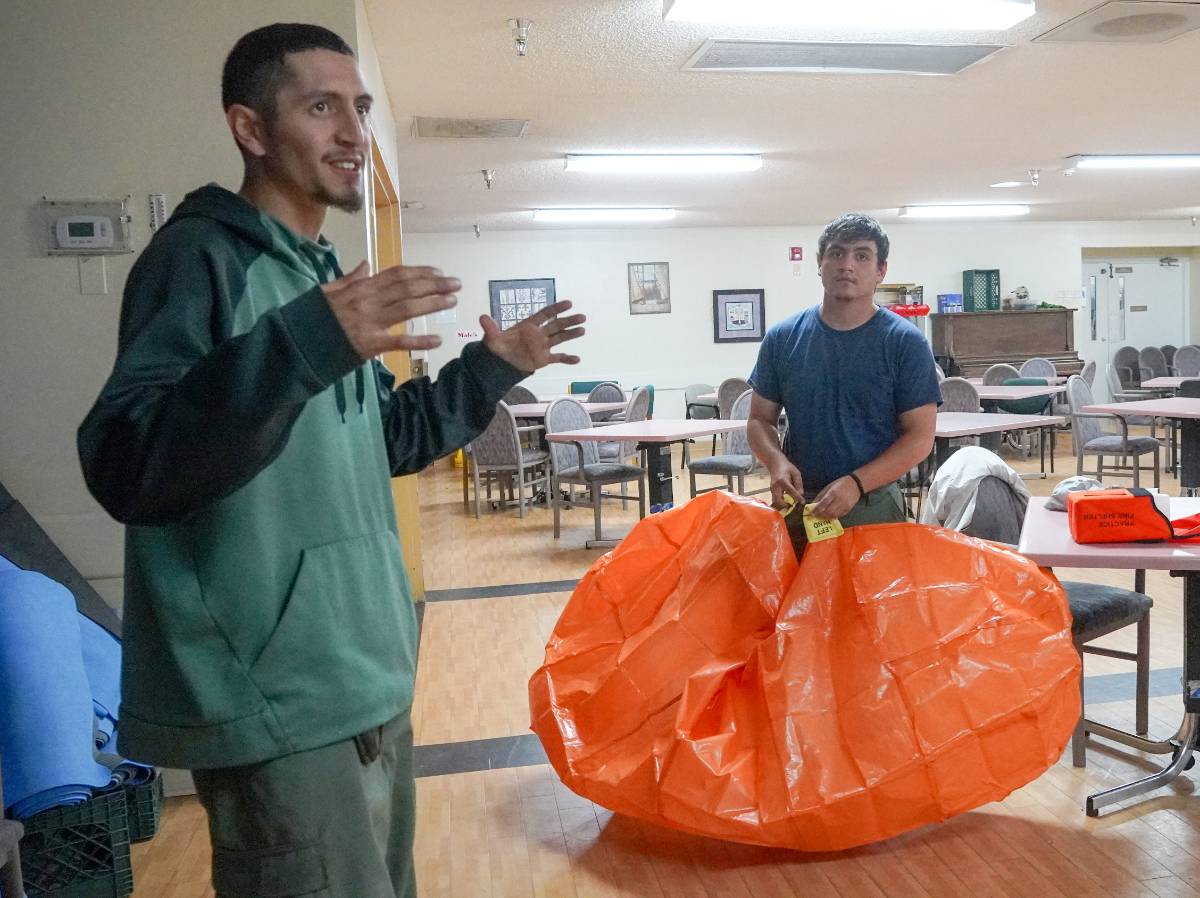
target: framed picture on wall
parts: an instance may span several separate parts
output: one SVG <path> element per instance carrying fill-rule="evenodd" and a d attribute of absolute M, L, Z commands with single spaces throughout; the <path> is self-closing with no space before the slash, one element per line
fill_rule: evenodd
<path fill-rule="evenodd" d="M 669 265 L 665 261 L 656 263 L 628 263 L 629 303 L 630 314 L 646 314 L 667 313 L 671 312 L 669 277 Z"/>
<path fill-rule="evenodd" d="M 714 290 L 713 298 L 714 341 L 718 343 L 741 342 L 760 342 L 765 335 L 764 312 L 765 290 L 759 289 L 744 290 Z"/>
<path fill-rule="evenodd" d="M 489 280 L 489 291 L 491 316 L 499 323 L 501 329 L 505 329 L 528 317 L 542 308 L 555 302 L 555 282 L 553 278 L 539 279 Z"/>

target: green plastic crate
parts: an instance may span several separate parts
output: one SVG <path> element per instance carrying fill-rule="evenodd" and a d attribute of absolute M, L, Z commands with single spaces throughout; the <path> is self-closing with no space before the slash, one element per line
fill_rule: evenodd
<path fill-rule="evenodd" d="M 125 793 L 121 788 L 95 796 L 83 804 L 49 809 L 24 820 L 25 835 L 20 844 L 21 861 L 25 890 L 30 898 L 125 898 L 133 892 L 133 876 L 130 858 L 128 816 Z"/>
<path fill-rule="evenodd" d="M 130 843 L 137 843 L 149 840 L 156 834 L 160 820 L 163 802 L 163 784 L 160 772 L 155 769 L 152 781 L 142 784 L 122 787 L 126 798 Z"/>
<path fill-rule="evenodd" d="M 963 270 L 963 312 L 997 311 L 1000 309 L 1000 271 L 992 269 Z"/>

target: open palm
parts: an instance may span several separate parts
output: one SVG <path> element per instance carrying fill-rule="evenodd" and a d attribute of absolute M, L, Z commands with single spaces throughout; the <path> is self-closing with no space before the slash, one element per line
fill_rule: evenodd
<path fill-rule="evenodd" d="M 564 342 L 578 338 L 584 334 L 585 315 L 577 314 L 562 318 L 557 317 L 572 307 L 571 301 L 562 301 L 545 307 L 504 331 L 490 315 L 480 316 L 480 323 L 484 333 L 483 343 L 495 354 L 517 369 L 530 373 L 553 363 L 577 364 L 580 360 L 578 356 L 553 351 L 555 347 Z"/>

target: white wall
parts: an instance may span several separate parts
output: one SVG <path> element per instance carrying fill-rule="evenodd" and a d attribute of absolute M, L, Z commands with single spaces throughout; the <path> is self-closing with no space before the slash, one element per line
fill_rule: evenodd
<path fill-rule="evenodd" d="M 763 287 L 768 325 L 821 300 L 815 260 L 819 226 L 782 228 L 597 230 L 550 230 L 472 234 L 406 234 L 406 263 L 435 265 L 464 281 L 455 324 L 427 322 L 428 331 L 444 336 L 443 346 L 429 354 L 431 371 L 459 353 L 464 342 L 457 331 L 479 332 L 478 315 L 489 311 L 488 280 L 495 279 L 554 277 L 559 299 L 570 299 L 589 316 L 588 334 L 576 343 L 582 363 L 573 369 L 558 365 L 529 380 L 534 391 L 561 392 L 569 380 L 616 379 L 627 385 L 653 383 L 656 387 L 656 416 L 682 415 L 682 388 L 693 381 L 717 384 L 726 377 L 747 375 L 753 366 L 758 344 L 717 344 L 713 341 L 712 290 Z M 1200 246 L 1200 231 L 1186 222 L 1144 222 L 901 224 L 887 227 L 893 245 L 887 281 L 921 283 L 932 306 L 938 293 L 961 292 L 961 270 L 971 268 L 1000 268 L 1003 294 L 1023 284 L 1036 300 L 1077 307 L 1083 248 L 1091 246 Z M 627 306 L 626 263 L 670 262 L 671 314 L 630 316 Z M 805 258 L 796 277 L 787 250 L 803 245 Z M 1077 315 L 1077 348 L 1081 343 L 1083 316 Z"/>
<path fill-rule="evenodd" d="M 130 197 L 134 247 L 143 248 L 148 240 L 147 193 L 163 192 L 172 208 L 188 191 L 211 180 L 237 190 L 242 164 L 226 128 L 220 104 L 219 78 L 225 55 L 242 33 L 274 21 L 309 21 L 329 27 L 364 48 L 365 74 L 378 103 L 376 129 L 394 143 L 394 125 L 374 60 L 369 27 L 356 19 L 357 0 L 214 0 L 200 5 L 182 0 L 101 0 L 85 4 L 61 0 L 19 3 L 22 13 L 7 16 L 0 40 L 0 119 L 3 123 L 4 170 L 0 180 L 0 410 L 0 479 L 37 519 L 77 567 L 116 608 L 120 602 L 124 535 L 87 493 L 76 456 L 75 433 L 109 371 L 114 354 L 121 291 L 135 255 L 107 257 L 108 295 L 80 295 L 76 258 L 46 258 L 37 203 L 40 198 Z M 365 217 L 332 213 L 326 232 L 350 262 L 366 256 Z M 385 157 L 395 160 L 395 145 L 385 147 Z"/>

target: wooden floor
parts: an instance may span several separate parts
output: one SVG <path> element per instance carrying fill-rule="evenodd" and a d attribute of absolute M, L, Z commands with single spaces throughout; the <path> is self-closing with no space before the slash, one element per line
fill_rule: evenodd
<path fill-rule="evenodd" d="M 1186 775 L 1171 789 L 1089 820 L 1081 810 L 1085 794 L 1151 772 L 1158 760 L 1100 747 L 1089 750 L 1088 768 L 1079 772 L 1065 758 L 1036 781 L 1001 802 L 880 844 L 842 853 L 816 855 L 761 849 L 685 835 L 612 814 L 562 787 L 549 766 L 519 767 L 418 779 L 419 820 L 416 850 L 421 896 L 444 898 L 499 896 L 683 898 L 1079 898 L 1192 898 L 1200 893 L 1200 804 Z M 413 721 L 416 741 L 421 746 L 528 733 L 526 686 L 568 592 L 426 603 Z M 592 527 L 589 509 L 569 512 L 561 540 L 552 541 L 548 511 L 486 513 L 479 521 L 463 512 L 459 472 L 444 462 L 421 476 L 425 566 L 430 590 L 577 579 L 600 554 L 581 548 Z M 213 894 L 208 882 L 209 847 L 203 811 L 194 798 L 169 799 L 162 829 L 154 840 L 134 847 L 135 898 L 204 898 Z M 1147 588 L 1156 601 L 1152 619 L 1152 665 L 1156 670 L 1181 666 L 1181 583 L 1151 571 Z M 1173 734 L 1182 710 L 1174 693 L 1151 700 L 1152 735 Z M 1132 721 L 1131 702 L 1088 705 L 1091 717 L 1129 727 Z M 1058 476 L 1028 482 L 1034 494 L 1046 494 L 1062 474 L 1075 472 L 1066 439 L 1059 438 Z M 1131 574 L 1058 570 L 1060 577 L 1131 585 Z M 636 504 L 628 511 L 605 508 L 606 529 L 623 534 L 636 518 Z M 1088 656 L 1087 676 L 1130 672 L 1126 662 Z M 1107 638 L 1110 645 L 1132 649 L 1132 631 Z M 1023 471 L 1036 466 L 1010 453 L 1006 459 Z M 687 495 L 686 475 L 675 482 L 676 496 Z M 1175 480 L 1165 478 L 1163 488 L 1176 493 Z"/>

